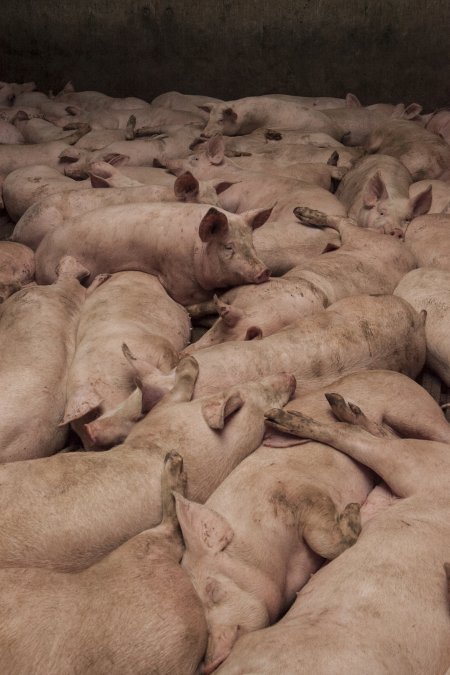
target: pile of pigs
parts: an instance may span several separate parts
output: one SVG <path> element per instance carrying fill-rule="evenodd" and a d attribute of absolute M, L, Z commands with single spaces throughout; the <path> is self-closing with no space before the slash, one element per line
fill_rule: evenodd
<path fill-rule="evenodd" d="M 0 523 L 0 672 L 5 675 L 182 675 L 217 672 L 224 675 L 443 675 L 450 665 L 450 620 L 446 563 L 450 562 L 450 427 L 439 404 L 416 380 L 426 366 L 450 387 L 450 116 L 446 110 L 424 114 L 420 105 L 362 105 L 352 93 L 344 99 L 272 95 L 228 101 L 169 92 L 149 103 L 137 98 L 115 98 L 93 91 L 77 92 L 70 83 L 57 95 L 39 92 L 34 83 L 0 83 L 0 300 Z"/>

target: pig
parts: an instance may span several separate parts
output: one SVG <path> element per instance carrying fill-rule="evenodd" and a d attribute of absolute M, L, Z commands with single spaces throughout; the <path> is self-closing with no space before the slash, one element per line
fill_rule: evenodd
<path fill-rule="evenodd" d="M 281 451 L 274 450 L 273 437 L 263 443 L 269 447 L 261 446 L 238 466 L 202 506 L 177 499 L 177 509 L 187 548 L 182 561 L 204 603 L 209 633 L 209 640 L 203 672 L 209 673 L 225 658 L 237 636 L 273 621 L 277 615 L 295 596 L 295 591 L 306 583 L 323 561 L 317 551 L 314 526 L 318 526 L 322 512 L 312 526 L 304 530 L 307 545 L 296 540 L 296 520 L 312 515 L 300 500 L 310 499 L 308 505 L 312 511 L 317 504 L 312 501 L 325 491 L 342 509 L 349 499 L 362 503 L 374 485 L 374 476 L 346 457 L 336 453 L 322 443 L 309 443 L 305 446 L 296 436 L 289 436 L 290 442 L 279 445 Z M 418 436 L 446 442 L 450 439 L 450 428 L 442 412 L 429 394 L 413 381 L 401 374 L 387 371 L 360 371 L 334 382 L 331 386 L 341 396 L 362 396 L 362 400 L 373 403 L 369 419 L 363 418 L 373 433 L 389 439 L 393 433 L 390 429 L 415 432 Z M 300 393 L 285 407 L 286 411 L 302 410 L 329 425 L 333 418 L 325 397 L 326 387 L 307 395 Z M 201 535 L 199 528 L 207 523 L 202 532 L 213 531 L 217 537 L 216 542 Z M 324 526 L 320 545 L 328 545 L 327 530 Z M 279 539 L 286 535 L 290 537 L 283 547 Z M 272 555 L 264 555 L 264 547 L 268 547 Z M 323 502 L 329 507 L 329 500 L 324 497 Z M 294 563 L 293 558 L 296 548 L 297 558 Z"/>
<path fill-rule="evenodd" d="M 267 418 L 278 427 L 302 437 L 328 444 L 374 471 L 381 476 L 398 499 L 379 487 L 370 495 L 366 505 L 369 518 L 364 523 L 357 544 L 338 559 L 320 570 L 300 593 L 292 608 L 277 625 L 263 632 L 242 637 L 226 664 L 217 672 L 221 675 L 272 674 L 289 671 L 295 663 L 297 672 L 323 674 L 333 672 L 358 673 L 362 672 L 397 673 L 401 675 L 438 675 L 444 672 L 450 661 L 449 629 L 450 621 L 446 591 L 447 581 L 443 565 L 450 556 L 447 471 L 449 459 L 448 443 L 421 440 L 377 438 L 358 426 L 347 422 L 337 425 L 314 420 L 297 412 L 296 416 L 280 411 L 270 411 Z"/>
<path fill-rule="evenodd" d="M 432 200 L 428 213 L 447 213 L 450 209 L 450 184 L 441 180 L 423 180 L 411 184 L 409 190 L 411 200 L 414 200 L 421 192 L 427 188 L 431 188 Z"/>
<path fill-rule="evenodd" d="M 223 296 L 217 307 L 220 318 L 201 338 L 187 349 L 187 354 L 227 340 L 242 340 L 269 335 L 298 319 L 321 310 L 342 298 L 363 293 L 392 293 L 403 276 L 415 267 L 415 258 L 403 243 L 392 237 L 385 237 L 373 232 L 362 230 L 346 219 L 329 217 L 305 208 L 299 208 L 294 211 L 306 224 L 321 223 L 330 227 L 336 226 L 343 243 L 338 250 L 329 252 L 290 270 L 282 279 L 272 280 L 258 287 L 251 286 L 232 289 Z"/>
<path fill-rule="evenodd" d="M 43 119 L 37 118 L 28 119 L 28 116 L 24 114 L 24 119 L 16 118 L 15 125 L 21 133 L 26 143 L 30 143 L 34 144 L 62 140 L 69 144 L 74 144 L 91 129 L 87 124 L 74 125 L 70 128 L 62 129 Z"/>
<path fill-rule="evenodd" d="M 304 264 L 328 250 L 339 248 L 341 242 L 338 233 L 330 228 L 326 228 L 322 231 L 301 225 L 298 221 L 293 222 L 266 222 L 264 226 L 254 231 L 253 241 L 258 257 L 267 265 L 274 277 L 283 275 L 296 266 Z"/>
<path fill-rule="evenodd" d="M 450 353 L 448 343 L 448 333 L 450 318 L 450 267 L 446 270 L 426 267 L 409 272 L 400 282 L 394 292 L 407 301 L 418 311 L 425 310 L 427 314 L 426 329 L 425 327 L 427 346 L 427 365 L 436 372 L 446 385 L 450 387 Z"/>
<path fill-rule="evenodd" d="M 343 130 L 343 134 L 339 139 L 344 145 L 355 146 L 361 146 L 365 143 L 372 132 L 388 123 L 401 119 L 405 121 L 416 118 L 422 108 L 416 104 L 412 104 L 406 109 L 401 105 L 393 110 L 389 107 L 388 109 L 378 107 L 377 109 L 369 109 L 361 107 L 349 107 L 324 110 L 324 114 L 335 124 Z"/>
<path fill-rule="evenodd" d="M 197 134 L 199 130 L 189 127 L 177 127 L 170 135 L 159 134 L 150 138 L 139 138 L 132 140 L 117 141 L 105 146 L 98 151 L 89 153 L 81 148 L 75 147 L 67 148 L 61 155 L 61 161 L 66 161 L 65 174 L 76 179 L 86 178 L 89 172 L 89 167 L 92 162 L 105 161 L 117 164 L 128 163 L 137 166 L 152 166 L 155 162 L 159 163 L 166 158 L 183 156 L 188 154 L 190 144 Z"/>
<path fill-rule="evenodd" d="M 206 205 L 157 203 L 105 207 L 77 217 L 47 234 L 36 251 L 36 278 L 39 283 L 51 283 L 55 276 L 54 270 L 58 261 L 68 251 L 90 270 L 90 281 L 98 274 L 129 270 L 142 271 L 156 275 L 172 298 L 181 304 L 192 304 L 212 297 L 213 289 L 246 283 L 262 283 L 268 279 L 270 272 L 256 256 L 252 241 L 252 229 L 264 224 L 269 214 L 266 210 L 249 211 L 238 216 Z"/>
<path fill-rule="evenodd" d="M 72 146 L 63 141 L 50 141 L 50 142 L 28 145 L 24 144 L 0 145 L 0 175 L 6 176 L 13 171 L 19 168 L 32 166 L 38 164 L 44 164 L 49 167 L 58 169 L 63 174 L 66 166 L 64 155 L 64 151 Z"/>
<path fill-rule="evenodd" d="M 387 155 L 378 154 L 359 160 L 354 166 L 342 179 L 335 194 L 347 208 L 349 217 L 353 219 L 362 227 L 383 231 L 387 234 L 396 232 L 403 233 L 413 218 L 427 213 L 431 207 L 432 199 L 432 190 L 431 185 L 419 192 L 414 199 L 410 198 L 409 189 L 412 182 L 412 178 L 408 171 L 398 159 Z"/>
<path fill-rule="evenodd" d="M 414 219 L 407 229 L 405 236 L 405 241 L 407 245 L 413 253 L 417 261 L 418 267 L 434 267 L 445 270 L 450 270 L 450 215 L 446 214 L 431 214 Z"/>
<path fill-rule="evenodd" d="M 418 181 L 429 178 L 436 179 L 446 176 L 450 168 L 450 146 L 441 138 L 420 126 L 404 120 L 394 120 L 372 131 L 365 144 L 365 149 L 370 153 L 380 153 L 393 156 L 400 160 L 409 171 L 414 181 Z"/>
<path fill-rule="evenodd" d="M 30 206 L 17 223 L 12 239 L 36 249 L 46 234 L 50 231 L 62 225 L 68 219 L 96 209 L 119 204 L 130 204 L 173 201 L 188 202 L 203 202 L 209 204 L 217 204 L 217 195 L 212 185 L 204 183 L 200 186 L 198 181 L 190 173 L 186 172 L 177 178 L 173 187 L 146 185 L 131 187 L 102 189 L 98 188 L 60 192 L 52 194 Z"/>
<path fill-rule="evenodd" d="M 185 464 L 190 474 L 187 497 L 204 502 L 235 467 L 261 443 L 265 432 L 263 412 L 272 406 L 284 406 L 295 389 L 294 379 L 288 374 L 279 374 L 241 385 L 195 401 L 190 401 L 198 371 L 197 363 L 191 356 L 180 361 L 173 387 L 151 390 L 147 383 L 139 381 L 144 393 L 145 407 L 157 403 L 132 430 L 125 442 L 108 451 L 59 453 L 51 457 L 26 462 L 5 464 L 0 467 L 3 488 L 0 497 L 4 504 L 3 533 L 0 543 L 1 567 L 35 567 L 75 572 L 90 566 L 132 537 L 158 523 L 161 517 L 160 484 L 165 454 L 175 446 L 185 453 Z M 89 432 L 97 436 L 112 439 L 114 428 L 95 421 L 89 424 Z"/>
<path fill-rule="evenodd" d="M 268 153 L 250 157 L 235 157 L 231 160 L 225 156 L 226 147 L 222 136 L 215 136 L 205 143 L 201 151 L 186 158 L 172 159 L 168 157 L 163 158 L 164 165 L 172 172 L 176 174 L 188 170 L 193 172 L 199 179 L 208 179 L 218 177 L 225 179 L 243 178 L 246 174 L 244 172 L 260 173 L 268 167 L 267 160 L 273 161 L 272 173 L 282 173 L 287 167 L 301 163 L 322 164 L 329 162 L 332 168 L 333 155 L 336 159 L 335 150 L 318 148 L 314 146 L 301 146 L 295 145 L 282 147 L 279 152 L 275 149 Z M 286 154 L 291 148 L 292 156 Z M 343 173 L 338 169 L 339 176 Z M 303 167 L 304 172 L 307 167 Z"/>
<path fill-rule="evenodd" d="M 187 311 L 169 297 L 156 277 L 140 272 L 127 271 L 114 274 L 88 297 L 83 307 L 78 326 L 76 347 L 67 382 L 67 399 L 63 422 L 70 422 L 86 448 L 92 447 L 83 430 L 84 425 L 98 409 L 104 414 L 127 398 L 135 388 L 133 371 L 127 359 L 121 352 L 121 345 L 125 341 L 139 358 L 146 359 L 154 366 L 167 373 L 178 364 L 178 353 L 189 343 L 190 323 Z"/>
<path fill-rule="evenodd" d="M 14 125 L 0 117 L 0 144 L 21 144 L 25 142 L 25 140 L 21 132 Z"/>
<path fill-rule="evenodd" d="M 63 102 L 69 105 L 76 105 L 81 107 L 86 110 L 107 109 L 126 109 L 130 110 L 150 106 L 145 100 L 133 97 L 117 98 L 112 97 L 100 92 L 94 91 L 84 91 L 76 92 L 72 82 L 70 80 L 65 86 L 55 97 L 55 100 Z"/>
<path fill-rule="evenodd" d="M 316 148 L 329 150 L 331 154 L 335 150 L 348 153 L 348 148 L 332 137 L 326 134 L 320 133 L 305 133 L 294 130 L 260 128 L 251 133 L 244 136 L 224 137 L 225 151 L 226 156 L 233 157 L 245 156 L 245 154 L 264 154 L 276 156 L 276 151 L 286 145 L 298 145 L 302 146 L 306 145 L 308 150 L 314 153 Z M 201 137 L 192 149 L 201 152 L 206 141 Z M 298 150 L 302 153 L 303 148 L 301 146 Z"/>
<path fill-rule="evenodd" d="M 436 134 L 448 143 L 450 140 L 450 113 L 448 108 L 443 108 L 429 115 L 425 125 L 427 130 Z"/>
<path fill-rule="evenodd" d="M 257 375 L 262 376 L 287 369 L 294 374 L 302 391 L 310 391 L 332 381 L 336 377 L 362 368 L 375 369 L 383 368 L 402 372 L 414 377 L 420 372 L 425 361 L 426 344 L 424 327 L 425 313 L 418 314 L 408 303 L 393 295 L 357 295 L 341 299 L 326 309 L 296 321 L 279 331 L 265 338 L 242 342 L 232 341 L 199 350 L 195 355 L 201 369 L 195 390 L 195 397 L 211 394 L 219 388 L 251 380 Z"/>
<path fill-rule="evenodd" d="M 138 186 L 142 184 L 138 181 L 133 180 L 107 163 L 99 162 L 90 165 L 90 177 L 84 181 L 76 181 L 45 165 L 37 165 L 18 169 L 7 176 L 3 185 L 3 196 L 6 208 L 12 219 L 17 222 L 20 218 L 31 205 L 52 194 L 65 191 L 84 190 L 91 187 L 115 187 L 120 188 Z M 171 184 L 168 180 L 166 184 Z"/>
<path fill-rule="evenodd" d="M 344 132 L 340 126 L 332 121 L 319 110 L 312 109 L 291 101 L 285 101 L 268 97 L 260 96 L 258 97 L 249 97 L 217 104 L 211 107 L 209 119 L 203 131 L 203 136 L 210 137 L 219 133 L 227 136 L 244 135 L 250 133 L 259 127 L 277 127 L 301 130 L 307 132 L 321 132 L 326 133 L 339 140 Z"/>
<path fill-rule="evenodd" d="M 12 83 L 0 82 L 0 106 L 9 106 L 13 105 L 16 97 L 23 93 L 32 91 L 37 88 L 35 82 L 22 83 L 24 84 Z"/>
<path fill-rule="evenodd" d="M 140 533 L 88 569 L 74 575 L 31 568 L 2 570 L 3 583 L 0 640 L 0 657 L 4 671 L 23 675 L 32 671 L 38 675 L 60 672 L 71 673 L 92 671 L 99 675 L 130 675 L 138 672 L 195 673 L 206 644 L 206 625 L 201 605 L 186 574 L 178 564 L 183 551 L 173 500 L 173 493 L 184 494 L 186 480 L 181 456 L 173 452 L 166 455 L 159 496 L 162 507 L 162 521 L 157 527 Z M 30 617 L 35 617 L 30 631 Z M 51 611 L 47 603 L 50 597 L 52 605 Z M 19 605 L 21 609 L 19 615 L 15 610 Z M 164 608 L 164 618 L 158 608 Z M 87 613 L 90 621 L 86 626 Z"/>
<path fill-rule="evenodd" d="M 15 293 L 0 306 L 0 339 L 2 346 L 1 388 L 2 396 L 2 417 L 0 427 L 0 461 L 5 462 L 44 457 L 52 454 L 63 447 L 67 434 L 67 427 L 59 427 L 64 412 L 67 376 L 75 345 L 75 336 L 80 311 L 87 291 L 79 283 L 78 279 L 86 275 L 87 271 L 72 258 L 66 257 L 61 262 L 57 270 L 55 283 L 51 286 L 29 286 Z"/>
<path fill-rule="evenodd" d="M 8 297 L 28 284 L 32 282 L 35 270 L 34 255 L 33 251 L 27 246 L 17 243 L 9 241 L 0 241 L 0 303 L 4 302 Z"/>
<path fill-rule="evenodd" d="M 189 112 L 195 112 L 200 115 L 202 112 L 206 120 L 209 117 L 210 107 L 215 104 L 223 103 L 224 102 L 220 99 L 199 95 L 188 95 L 175 91 L 171 91 L 161 94 L 152 100 L 152 105 Z"/>

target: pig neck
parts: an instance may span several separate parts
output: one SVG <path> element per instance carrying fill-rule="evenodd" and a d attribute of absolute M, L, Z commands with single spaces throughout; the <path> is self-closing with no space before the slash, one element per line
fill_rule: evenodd
<path fill-rule="evenodd" d="M 194 244 L 193 253 L 193 264 L 191 273 L 196 283 L 202 290 L 199 289 L 196 294 L 196 298 L 200 298 L 195 302 L 200 302 L 210 298 L 213 290 L 218 286 L 212 275 L 208 273 L 210 265 L 208 264 L 207 257 L 208 245 L 199 240 Z"/>

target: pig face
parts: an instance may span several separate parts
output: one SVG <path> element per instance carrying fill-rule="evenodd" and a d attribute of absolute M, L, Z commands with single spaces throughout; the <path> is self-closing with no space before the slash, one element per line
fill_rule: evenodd
<path fill-rule="evenodd" d="M 193 172 L 196 177 L 201 180 L 213 179 L 217 174 L 219 178 L 223 173 L 223 167 L 237 169 L 230 161 L 225 158 L 225 145 L 222 136 L 215 136 L 205 143 L 199 152 L 184 159 L 165 159 L 164 163 L 168 170 L 177 176 L 184 172 L 188 171 Z"/>
<path fill-rule="evenodd" d="M 432 199 L 432 187 L 430 186 L 411 200 L 397 196 L 393 197 L 389 195 L 385 184 L 378 171 L 366 186 L 363 197 L 363 207 L 357 220 L 361 226 L 403 238 L 404 233 L 412 219 L 420 215 L 426 214 L 430 210 Z"/>
<path fill-rule="evenodd" d="M 246 315 L 245 311 L 230 304 L 225 303 L 215 296 L 214 300 L 219 317 L 213 326 L 200 339 L 185 350 L 185 353 L 191 354 L 200 349 L 231 340 L 245 340 L 260 339 L 262 336 L 262 330 Z"/>
<path fill-rule="evenodd" d="M 182 564 L 191 578 L 194 587 L 203 604 L 208 628 L 208 642 L 204 665 L 202 671 L 205 675 L 212 672 L 227 658 L 234 643 L 240 635 L 267 626 L 272 618 L 268 606 L 275 605 L 279 602 L 278 594 L 265 577 L 239 557 L 229 555 L 227 549 L 234 536 L 233 530 L 223 516 L 209 508 L 195 503 L 176 494 L 176 509 L 186 546 Z"/>
<path fill-rule="evenodd" d="M 229 136 L 234 136 L 239 132 L 240 126 L 240 122 L 238 119 L 238 115 L 234 109 L 230 105 L 221 103 L 211 107 L 208 123 L 203 131 L 203 135 L 206 137 L 211 137 L 219 134 L 223 134 Z"/>
<path fill-rule="evenodd" d="M 249 283 L 261 283 L 268 280 L 271 271 L 257 258 L 252 239 L 252 230 L 264 224 L 271 213 L 271 209 L 249 211 L 239 215 L 228 214 L 212 207 L 204 216 L 199 227 L 200 244 L 196 246 L 194 253 L 194 274 L 199 285 L 206 290 L 210 290 Z"/>

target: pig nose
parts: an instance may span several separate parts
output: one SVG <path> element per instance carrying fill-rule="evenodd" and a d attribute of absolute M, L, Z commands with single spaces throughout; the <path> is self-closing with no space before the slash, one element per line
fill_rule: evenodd
<path fill-rule="evenodd" d="M 255 276 L 255 283 L 262 283 L 267 281 L 270 277 L 270 270 L 267 268 L 265 268 Z"/>
<path fill-rule="evenodd" d="M 399 228 L 394 228 L 388 233 L 392 236 L 397 238 L 401 240 L 404 240 L 404 231 Z"/>

